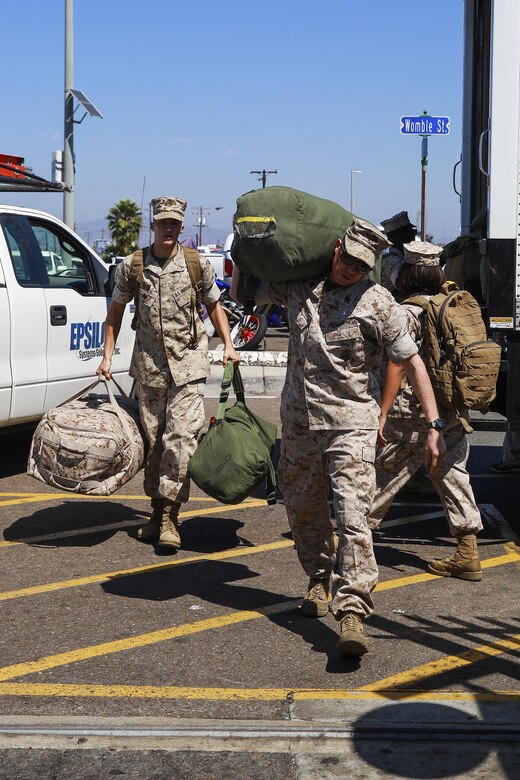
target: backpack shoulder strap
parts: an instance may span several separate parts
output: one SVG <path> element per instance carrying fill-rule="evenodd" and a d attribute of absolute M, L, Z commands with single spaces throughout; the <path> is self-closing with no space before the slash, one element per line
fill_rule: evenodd
<path fill-rule="evenodd" d="M 140 248 L 133 253 L 130 265 L 130 281 L 132 286 L 135 291 L 133 296 L 137 295 L 143 279 L 144 257 L 144 250 Z"/>
<path fill-rule="evenodd" d="M 202 273 L 200 257 L 197 251 L 187 247 L 183 247 L 183 251 L 186 262 L 187 269 L 189 274 L 193 289 L 195 293 L 197 310 L 201 313 L 199 310 L 201 306 L 202 294 Z"/>
<path fill-rule="evenodd" d="M 419 306 L 425 311 L 428 307 L 429 302 L 427 298 L 421 295 L 414 295 L 402 301 L 402 304 L 409 304 Z"/>
<path fill-rule="evenodd" d="M 191 305 L 191 317 L 192 337 L 190 346 L 197 347 L 197 338 L 195 316 L 195 311 L 201 319 L 203 315 L 202 298 L 202 271 L 200 257 L 198 252 L 192 248 L 183 246 L 182 248 L 192 286 Z"/>
<path fill-rule="evenodd" d="M 195 290 L 201 289 L 202 281 L 202 273 L 199 253 L 195 250 L 189 247 L 183 247 L 182 247 L 188 270 L 192 284 Z"/>
<path fill-rule="evenodd" d="M 134 313 L 131 324 L 131 328 L 135 331 L 137 330 L 139 318 L 139 290 L 143 281 L 144 255 L 148 248 L 143 249 L 139 248 L 133 254 L 131 259 L 129 279 L 134 297 Z"/>

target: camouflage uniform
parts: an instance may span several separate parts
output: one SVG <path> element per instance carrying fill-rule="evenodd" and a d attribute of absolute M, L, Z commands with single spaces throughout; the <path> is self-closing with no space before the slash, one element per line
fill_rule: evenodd
<path fill-rule="evenodd" d="M 149 247 L 144 253 L 143 281 L 139 290 L 139 316 L 130 374 L 139 384 L 140 412 L 149 447 L 145 470 L 145 492 L 153 498 L 165 498 L 171 501 L 187 501 L 189 486 L 186 474 L 187 464 L 196 446 L 198 435 L 204 424 L 204 413 L 202 401 L 204 384 L 209 372 L 208 339 L 203 323 L 196 314 L 197 345 L 192 348 L 191 297 L 192 286 L 182 248 L 179 244 L 175 254 L 162 265 L 153 255 Z M 128 256 L 117 269 L 113 301 L 127 305 L 133 297 L 130 273 L 132 256 Z M 202 302 L 208 304 L 218 301 L 221 293 L 215 283 L 213 268 L 205 258 L 201 258 L 202 282 Z"/>
<path fill-rule="evenodd" d="M 426 422 L 417 398 L 410 385 L 407 381 L 400 391 L 388 415 L 385 433 L 388 443 L 379 453 L 376 461 L 377 491 L 370 514 L 370 528 L 377 528 L 391 505 L 396 494 L 423 463 L 427 434 Z M 443 505 L 452 536 L 463 534 L 475 534 L 482 529 L 480 514 L 474 498 L 466 465 L 469 454 L 469 446 L 464 429 L 453 411 L 442 410 L 447 422 L 444 438 L 446 449 L 446 459 L 439 472 L 431 477 L 432 483 Z M 418 305 L 402 304 L 407 313 L 410 334 L 418 346 L 420 356 L 424 357 L 423 330 L 423 310 Z"/>
<path fill-rule="evenodd" d="M 405 298 L 404 294 L 396 289 L 395 282 L 399 271 L 404 261 L 404 253 L 395 246 L 391 246 L 386 253 L 382 254 L 381 267 L 381 285 L 391 292 L 396 300 L 400 302 Z"/>
<path fill-rule="evenodd" d="M 287 373 L 281 404 L 282 430 L 282 455 L 279 473 L 289 521 L 300 562 L 309 577 L 326 578 L 331 572 L 335 561 L 332 528 L 327 500 L 329 477 L 332 485 L 334 509 L 340 537 L 337 572 L 332 578 L 333 612 L 338 619 L 348 610 L 367 617 L 373 610 L 371 592 L 377 583 L 377 570 L 367 518 L 375 486 L 375 446 L 379 415 L 379 388 L 373 376 L 386 348 L 392 361 L 399 362 L 417 353 L 417 347 L 409 335 L 403 310 L 386 290 L 365 278 L 353 285 L 325 290 L 325 279 L 271 286 L 271 298 L 286 304 L 291 324 Z"/>

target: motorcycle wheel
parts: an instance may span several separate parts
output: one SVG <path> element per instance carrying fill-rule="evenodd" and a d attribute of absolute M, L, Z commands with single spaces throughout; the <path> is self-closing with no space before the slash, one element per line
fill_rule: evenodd
<path fill-rule="evenodd" d="M 231 337 L 233 345 L 237 351 L 244 350 L 257 349 L 264 338 L 267 330 L 267 320 L 264 314 L 254 313 L 250 315 L 244 315 L 231 331 Z"/>

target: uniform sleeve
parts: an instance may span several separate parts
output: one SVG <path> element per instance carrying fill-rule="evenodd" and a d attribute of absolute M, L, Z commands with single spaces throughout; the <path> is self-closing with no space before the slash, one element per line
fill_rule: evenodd
<path fill-rule="evenodd" d="M 220 298 L 220 291 L 215 282 L 215 271 L 208 259 L 199 255 L 200 259 L 202 275 L 202 300 L 204 304 L 211 304 L 217 302 Z"/>
<path fill-rule="evenodd" d="M 408 320 L 405 309 L 393 300 L 389 306 L 386 317 L 384 321 L 382 334 L 383 342 L 389 358 L 392 362 L 399 363 L 412 357 L 418 353 L 418 347 L 409 331 Z"/>
<path fill-rule="evenodd" d="M 420 350 L 423 340 L 423 329 L 422 320 L 423 308 L 408 304 L 403 304 L 407 320 L 408 330 L 412 338 Z"/>
<path fill-rule="evenodd" d="M 134 297 L 134 292 L 130 283 L 130 270 L 131 256 L 124 259 L 117 267 L 115 273 L 115 284 L 112 295 L 112 299 L 116 302 L 125 305 L 129 303 Z"/>

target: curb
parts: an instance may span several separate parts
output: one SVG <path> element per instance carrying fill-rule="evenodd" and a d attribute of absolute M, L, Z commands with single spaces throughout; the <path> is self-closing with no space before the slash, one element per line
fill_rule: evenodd
<path fill-rule="evenodd" d="M 239 351 L 241 359 L 241 366 L 276 367 L 285 368 L 287 365 L 287 352 L 277 351 Z M 209 351 L 209 360 L 211 365 L 218 365 L 222 363 L 222 349 Z"/>

